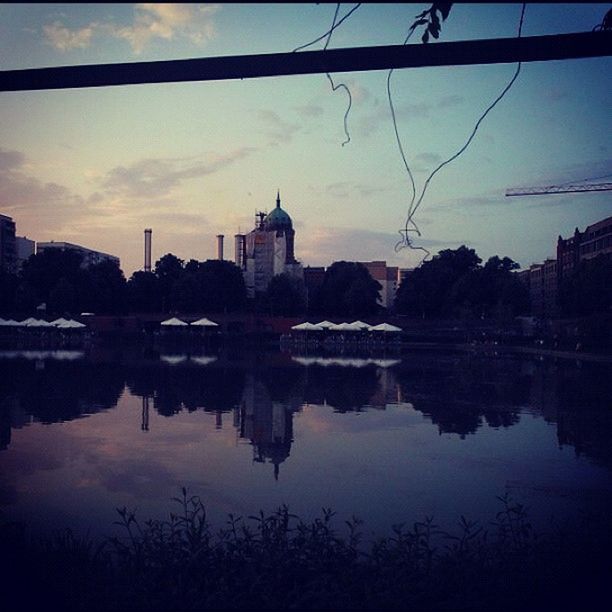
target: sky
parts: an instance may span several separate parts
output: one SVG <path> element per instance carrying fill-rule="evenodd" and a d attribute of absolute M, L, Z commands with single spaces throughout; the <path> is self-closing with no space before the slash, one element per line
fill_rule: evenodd
<path fill-rule="evenodd" d="M 225 234 L 225 258 L 233 259 L 233 235 L 253 230 L 256 212 L 273 209 L 277 192 L 296 229 L 295 254 L 304 266 L 328 266 L 334 261 L 384 261 L 408 269 L 423 261 L 424 251 L 407 248 L 395 250 L 412 196 L 411 183 L 398 148 L 387 95 L 387 70 L 333 74 L 334 84 L 345 83 L 353 97 L 347 123 L 350 140 L 345 146 L 344 117 L 349 99 L 344 89 L 333 90 L 325 74 L 222 81 L 155 84 L 0 93 L 0 212 L 15 219 L 17 235 L 40 241 L 67 241 L 118 256 L 127 279 L 143 266 L 144 228 L 152 228 L 153 263 L 166 253 L 201 261 L 216 257 L 216 234 Z M 524 63 L 515 84 L 483 120 L 467 151 L 435 174 L 413 219 L 421 232 L 411 239 L 432 253 L 466 244 L 485 261 L 493 255 L 509 256 L 524 268 L 556 254 L 556 240 L 612 214 L 612 192 L 505 197 L 507 188 L 568 183 L 612 175 L 611 57 Z M 336 4 L 4 4 L 0 4 L 0 70 L 288 52 L 325 34 L 332 25 Z M 479 118 L 512 78 L 517 64 L 394 70 L 390 87 L 402 145 L 419 194 L 429 174 L 464 145 Z M 333 32 L 328 48 L 402 44 L 415 17 L 431 4 L 363 4 Z M 440 42 L 517 36 L 522 4 L 454 4 L 440 34 Z M 611 6 L 607 4 L 526 4 L 522 36 L 592 31 Z M 340 4 L 340 18 L 357 4 Z M 421 44 L 419 29 L 408 44 Z M 306 49 L 323 49 L 325 39 Z"/>

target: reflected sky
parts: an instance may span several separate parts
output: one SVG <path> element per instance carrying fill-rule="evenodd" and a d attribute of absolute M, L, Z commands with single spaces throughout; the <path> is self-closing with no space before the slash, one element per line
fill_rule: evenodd
<path fill-rule="evenodd" d="M 182 485 L 203 498 L 212 524 L 221 526 L 229 513 L 246 516 L 287 503 L 293 512 L 306 519 L 317 517 L 324 506 L 338 511 L 339 523 L 353 515 L 363 519 L 367 530 L 383 534 L 392 524 L 433 515 L 439 524 L 451 527 L 461 515 L 488 521 L 500 507 L 495 497 L 508 492 L 531 508 L 535 522 L 608 503 L 612 498 L 611 418 L 609 412 L 610 364 L 464 355 L 409 355 L 393 364 L 352 366 L 338 363 L 302 365 L 288 355 L 274 354 L 245 357 L 188 355 L 180 361 L 134 355 L 63 360 L 50 355 L 36 361 L 14 353 L 0 355 L 0 418 L 2 449 L 0 453 L 0 505 L 3 516 L 23 519 L 40 529 L 68 526 L 99 534 L 114 533 L 115 507 L 136 508 L 142 518 L 166 516 Z"/>

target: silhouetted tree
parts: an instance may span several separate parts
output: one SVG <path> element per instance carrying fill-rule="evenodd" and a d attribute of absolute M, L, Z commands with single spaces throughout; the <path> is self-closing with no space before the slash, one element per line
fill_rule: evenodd
<path fill-rule="evenodd" d="M 18 275 L 0 269 L 0 313 L 7 313 L 14 309 L 15 302 L 15 296 L 19 282 Z"/>
<path fill-rule="evenodd" d="M 124 311 L 126 303 L 126 283 L 123 273 L 117 264 L 111 261 L 103 261 L 84 270 L 81 275 L 81 307 L 85 310 L 100 313 L 117 314 Z"/>
<path fill-rule="evenodd" d="M 153 272 L 135 271 L 126 285 L 127 303 L 130 311 L 143 313 L 158 312 L 161 308 L 161 299 L 160 282 L 157 276 Z"/>
<path fill-rule="evenodd" d="M 325 272 L 322 284 L 312 305 L 313 312 L 339 316 L 364 316 L 371 315 L 377 312 L 379 308 L 378 302 L 381 285 L 371 277 L 368 271 L 363 264 L 356 262 L 337 261 L 333 263 Z"/>
<path fill-rule="evenodd" d="M 273 277 L 270 282 L 262 300 L 265 310 L 272 315 L 278 315 L 289 316 L 301 314 L 305 311 L 306 303 L 306 290 L 303 280 L 293 277 L 284 273 Z"/>
<path fill-rule="evenodd" d="M 82 261 L 82 256 L 78 251 L 70 249 L 48 249 L 31 257 L 24 262 L 20 277 L 23 282 L 31 286 L 36 294 L 36 303 L 49 302 L 50 291 L 54 290 L 62 278 L 67 282 L 60 285 L 60 290 L 64 292 L 64 298 L 67 297 L 67 283 L 71 286 L 74 293 L 81 286 L 83 271 L 81 267 Z M 73 307 L 77 308 L 76 293 L 71 303 Z"/>
<path fill-rule="evenodd" d="M 425 318 L 444 316 L 450 315 L 452 311 L 451 292 L 455 284 L 468 273 L 477 269 L 481 261 L 474 250 L 463 245 L 455 250 L 447 249 L 441 251 L 429 261 L 425 262 L 405 278 L 398 289 L 394 306 L 397 312 Z"/>
<path fill-rule="evenodd" d="M 158 260 L 156 263 L 154 272 L 159 281 L 159 286 L 162 310 L 166 313 L 176 307 L 173 302 L 174 286 L 180 279 L 184 271 L 184 262 L 173 254 L 169 253 Z"/>
<path fill-rule="evenodd" d="M 50 290 L 47 303 L 47 309 L 51 312 L 57 313 L 74 312 L 79 309 L 75 287 L 67 278 L 61 277 L 54 287 Z"/>
<path fill-rule="evenodd" d="M 233 262 L 221 260 L 207 260 L 199 265 L 196 275 L 199 288 L 199 308 L 204 311 L 219 312 L 225 311 L 230 312 L 242 310 L 246 304 L 246 287 L 242 272 Z"/>

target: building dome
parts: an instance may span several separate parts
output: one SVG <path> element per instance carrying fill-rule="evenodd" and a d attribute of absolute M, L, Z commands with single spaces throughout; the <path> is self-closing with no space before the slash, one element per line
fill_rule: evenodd
<path fill-rule="evenodd" d="M 280 196 L 278 192 L 277 194 L 276 207 L 266 216 L 263 222 L 263 226 L 266 231 L 275 231 L 292 229 L 292 221 L 290 217 L 280 206 Z"/>

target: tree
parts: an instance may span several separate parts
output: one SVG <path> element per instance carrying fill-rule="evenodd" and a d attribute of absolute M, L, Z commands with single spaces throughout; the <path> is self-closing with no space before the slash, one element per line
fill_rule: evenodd
<path fill-rule="evenodd" d="M 196 275 L 199 293 L 197 306 L 202 310 L 214 312 L 230 311 L 238 311 L 244 308 L 246 304 L 246 287 L 242 272 L 233 262 L 222 260 L 207 260 L 199 265 Z"/>
<path fill-rule="evenodd" d="M 154 272 L 159 281 L 159 286 L 162 310 L 165 312 L 172 310 L 175 306 L 173 302 L 173 296 L 174 286 L 180 279 L 184 271 L 183 266 L 184 262 L 173 254 L 168 253 L 158 260 L 156 263 Z"/>
<path fill-rule="evenodd" d="M 117 264 L 111 261 L 104 261 L 90 267 L 83 271 L 81 288 L 82 294 L 81 307 L 86 310 L 98 313 L 116 314 L 124 311 L 126 299 L 126 283 L 123 273 Z"/>
<path fill-rule="evenodd" d="M 326 271 L 320 288 L 312 306 L 313 312 L 339 316 L 365 316 L 375 314 L 379 308 L 378 302 L 381 285 L 371 277 L 368 271 L 363 264 L 356 262 L 337 261 L 333 263 Z"/>
<path fill-rule="evenodd" d="M 61 277 L 54 287 L 50 290 L 47 305 L 49 311 L 57 313 L 74 312 L 79 309 L 75 287 L 66 277 Z"/>
<path fill-rule="evenodd" d="M 441 251 L 429 261 L 425 262 L 404 279 L 398 290 L 395 302 L 395 308 L 397 312 L 425 318 L 447 316 L 452 313 L 451 292 L 455 284 L 467 274 L 477 269 L 481 261 L 474 250 L 463 245 L 455 250 L 447 249 Z"/>
<path fill-rule="evenodd" d="M 160 282 L 157 276 L 153 272 L 135 271 L 126 286 L 126 296 L 129 309 L 133 312 L 158 312 L 161 308 L 161 299 Z"/>
<path fill-rule="evenodd" d="M 0 270 L 0 313 L 8 313 L 14 308 L 15 296 L 19 282 L 18 276 L 1 269 Z"/>
<path fill-rule="evenodd" d="M 263 298 L 264 307 L 272 316 L 276 315 L 289 316 L 301 314 L 305 311 L 306 303 L 306 290 L 303 280 L 291 276 L 285 273 L 273 276 L 268 286 Z"/>
<path fill-rule="evenodd" d="M 82 264 L 82 256 L 78 251 L 71 249 L 54 249 L 45 250 L 30 257 L 24 262 L 21 274 L 21 280 L 31 286 L 36 293 L 37 302 L 49 302 L 50 293 L 63 278 L 72 288 L 74 293 L 81 284 L 83 275 Z M 76 297 L 76 292 L 73 301 Z"/>

